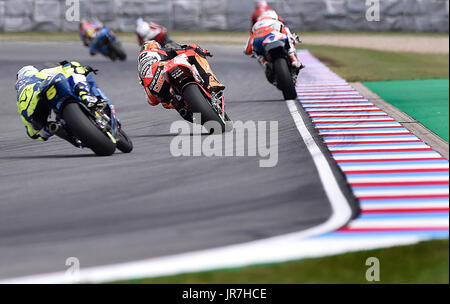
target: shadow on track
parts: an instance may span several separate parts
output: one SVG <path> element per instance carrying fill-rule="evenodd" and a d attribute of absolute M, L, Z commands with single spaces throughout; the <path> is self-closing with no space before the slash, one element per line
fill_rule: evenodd
<path fill-rule="evenodd" d="M 283 99 L 279 99 L 275 100 L 271 99 L 271 100 L 236 100 L 227 100 L 226 103 L 231 104 L 240 103 L 238 104 L 247 103 L 272 103 L 281 102 L 285 102 L 285 100 Z"/>
<path fill-rule="evenodd" d="M 0 157 L 0 160 L 17 160 L 38 159 L 51 159 L 80 158 L 95 158 L 99 157 L 94 154 L 79 154 L 75 155 L 41 155 L 35 156 L 37 155 L 29 156 L 25 156 L 27 155 L 21 156 L 12 156 Z"/>
<path fill-rule="evenodd" d="M 195 134 L 191 132 L 190 134 L 183 134 L 173 133 L 161 134 L 157 134 L 141 135 L 133 136 L 133 138 L 153 138 L 151 137 L 157 138 L 162 137 L 160 138 L 167 137 L 171 137 L 184 136 L 188 136 L 192 137 L 199 134 Z M 211 134 L 204 132 L 200 135 L 203 136 L 208 136 Z"/>

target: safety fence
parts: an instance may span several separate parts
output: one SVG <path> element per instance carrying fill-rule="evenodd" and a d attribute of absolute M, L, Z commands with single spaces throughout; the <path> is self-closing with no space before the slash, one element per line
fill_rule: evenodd
<path fill-rule="evenodd" d="M 250 25 L 250 16 L 254 8 L 254 0 L 0 0 L 0 32 L 35 31 L 72 31 L 77 29 L 79 17 L 97 17 L 115 30 L 132 31 L 137 17 L 141 16 L 172 29 L 209 30 L 248 30 Z M 284 17 L 291 28 L 301 30 L 345 30 L 370 31 L 449 32 L 449 0 L 269 0 L 270 5 Z"/>

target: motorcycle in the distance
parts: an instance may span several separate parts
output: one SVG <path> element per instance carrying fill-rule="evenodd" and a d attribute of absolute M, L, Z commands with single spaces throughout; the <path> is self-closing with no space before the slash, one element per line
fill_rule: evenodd
<path fill-rule="evenodd" d="M 232 130 L 232 122 L 225 110 L 225 101 L 223 91 L 215 92 L 211 89 L 205 88 L 204 81 L 195 65 L 190 63 L 188 57 L 195 56 L 195 60 L 208 72 L 212 73 L 210 66 L 206 59 L 200 56 L 193 50 L 188 50 L 187 52 L 179 55 L 168 62 L 160 63 L 154 74 L 154 78 L 148 88 L 155 96 L 159 96 L 162 87 L 167 83 L 170 87 L 169 91 L 173 101 L 179 103 L 185 113 L 184 117 L 192 117 L 194 123 L 203 125 L 209 133 L 220 133 L 227 132 Z M 193 113 L 201 113 L 200 119 Z M 208 122 L 215 122 L 216 127 L 212 124 L 208 124 Z"/>
<path fill-rule="evenodd" d="M 98 33 L 96 38 L 94 42 L 93 48 L 97 50 L 101 53 L 106 57 L 110 58 L 112 61 L 116 61 L 118 59 L 121 61 L 125 61 L 127 57 L 125 52 L 122 46 L 120 41 L 114 33 L 113 31 L 106 27 L 103 27 Z"/>
<path fill-rule="evenodd" d="M 288 100 L 297 98 L 297 94 L 295 85 L 298 73 L 298 71 L 292 65 L 288 52 L 290 47 L 289 42 L 289 37 L 285 34 L 275 31 L 261 34 L 266 38 L 254 44 L 253 47 L 255 52 L 264 56 L 268 63 L 267 71 L 266 71 L 268 80 L 280 90 L 281 90 L 285 99 Z"/>
<path fill-rule="evenodd" d="M 103 101 L 98 103 L 92 107 L 87 106 L 74 94 L 72 85 L 62 73 L 49 78 L 42 84 L 41 101 L 48 105 L 50 112 L 53 113 L 50 117 L 54 116 L 54 121 L 49 121 L 50 131 L 62 138 L 80 143 L 81 147 L 89 148 L 96 154 L 100 156 L 110 156 L 115 152 L 116 148 L 125 153 L 129 153 L 134 149 L 131 140 L 122 128 L 120 120 L 116 117 L 116 113 L 114 107 L 104 94 L 99 90 Z M 88 74 L 86 78 L 90 81 L 91 74 Z"/>

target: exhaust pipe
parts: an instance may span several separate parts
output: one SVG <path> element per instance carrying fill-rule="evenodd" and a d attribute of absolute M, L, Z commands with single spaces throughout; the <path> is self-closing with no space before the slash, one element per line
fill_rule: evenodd
<path fill-rule="evenodd" d="M 53 135 L 57 133 L 61 128 L 61 124 L 56 122 L 53 122 L 49 124 L 49 130 Z"/>

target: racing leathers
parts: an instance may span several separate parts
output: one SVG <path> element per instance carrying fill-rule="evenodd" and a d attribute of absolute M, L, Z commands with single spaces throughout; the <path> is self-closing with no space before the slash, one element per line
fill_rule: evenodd
<path fill-rule="evenodd" d="M 17 81 L 16 86 L 18 111 L 25 125 L 27 135 L 31 138 L 42 141 L 47 141 L 50 136 L 55 135 L 48 121 L 48 118 L 51 112 L 50 108 L 40 94 L 45 88 L 45 80 L 56 75 L 61 74 L 66 77 L 74 89 L 74 94 L 78 96 L 87 106 L 91 107 L 102 100 L 102 94 L 96 85 L 92 76 L 88 74 L 94 70 L 88 66 L 84 68 L 80 63 L 64 61 L 60 66 L 46 69 L 30 74 Z M 80 148 L 80 143 L 73 138 L 69 138 L 66 134 L 60 132 L 55 134 Z"/>
<path fill-rule="evenodd" d="M 86 22 L 81 24 L 80 29 L 80 37 L 83 42 L 83 44 L 89 48 L 89 54 L 92 56 L 102 52 L 101 47 L 101 43 L 99 43 L 103 37 L 109 34 L 110 30 L 101 23 L 99 22 Z"/>
<path fill-rule="evenodd" d="M 146 41 L 155 40 L 163 46 L 171 42 L 172 42 L 168 35 L 167 29 L 159 25 L 152 22 L 149 23 L 140 18 L 137 20 L 137 24 L 136 33 L 139 45 L 142 46 Z"/>
<path fill-rule="evenodd" d="M 289 47 L 288 53 L 292 66 L 296 71 L 296 75 L 304 67 L 298 58 L 297 53 L 296 46 L 296 42 L 300 40 L 297 35 L 292 33 L 281 21 L 266 17 L 260 17 L 253 27 L 244 53 L 249 56 L 251 55 L 255 56 L 262 65 L 268 75 L 268 65 L 263 53 L 257 51 L 254 47 L 255 44 L 262 44 L 263 41 L 271 35 L 280 33 L 286 35 L 288 39 Z"/>
<path fill-rule="evenodd" d="M 103 24 L 99 22 L 82 22 L 80 25 L 79 35 L 84 45 L 91 48 L 93 44 L 92 43 L 95 39 L 97 36 L 99 31 L 103 28 Z M 94 50 L 90 51 L 91 54 L 94 53 Z"/>
<path fill-rule="evenodd" d="M 252 24 L 252 28 L 258 20 L 262 14 L 268 11 L 274 11 L 267 5 L 261 5 L 263 6 L 258 6 L 252 15 L 251 26 Z M 279 21 L 283 23 L 285 22 L 283 18 L 278 14 L 277 13 Z"/>
<path fill-rule="evenodd" d="M 161 103 L 164 108 L 169 109 L 176 109 L 184 119 L 191 121 L 193 117 L 185 116 L 189 114 L 186 110 L 186 105 L 175 99 L 170 87 L 166 80 L 166 74 L 161 72 L 165 68 L 165 64 L 179 55 L 184 54 L 187 56 L 189 63 L 195 66 L 203 80 L 203 85 L 206 90 L 217 92 L 223 91 L 226 87 L 220 83 L 212 71 L 205 57 L 213 57 L 208 51 L 194 44 L 190 45 L 179 46 L 176 48 L 143 49 L 138 56 L 138 65 L 140 82 L 144 88 L 148 98 L 148 102 L 151 106 L 155 106 Z M 158 81 L 158 93 L 151 89 L 151 85 Z"/>

